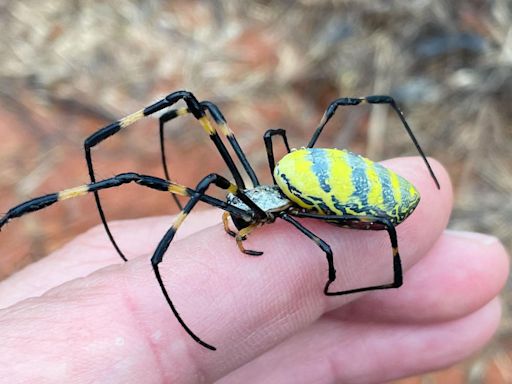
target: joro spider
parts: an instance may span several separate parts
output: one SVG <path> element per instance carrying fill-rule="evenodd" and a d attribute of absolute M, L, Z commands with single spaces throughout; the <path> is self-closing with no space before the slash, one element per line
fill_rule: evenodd
<path fill-rule="evenodd" d="M 245 249 L 242 242 L 257 226 L 274 222 L 278 218 L 289 223 L 317 244 L 325 254 L 328 262 L 328 279 L 324 287 L 324 295 L 333 296 L 366 291 L 401 287 L 403 279 L 395 227 L 407 218 L 417 206 L 420 196 L 412 184 L 392 171 L 359 155 L 343 150 L 314 148 L 315 143 L 339 106 L 355 106 L 362 103 L 387 104 L 395 111 L 424 161 L 438 189 L 440 184 L 402 113 L 392 97 L 379 95 L 356 98 L 340 98 L 331 102 L 307 146 L 296 150 L 290 150 L 285 129 L 270 129 L 263 134 L 273 185 L 261 185 L 255 173 L 218 107 L 210 101 L 199 102 L 193 94 L 187 91 L 176 91 L 147 107 L 100 129 L 87 138 L 84 143 L 85 155 L 91 183 L 35 198 L 13 207 L 0 220 L 0 229 L 11 219 L 42 209 L 60 201 L 93 192 L 102 223 L 111 242 L 122 259 L 127 261 L 111 233 L 102 206 L 98 191 L 133 182 L 145 187 L 172 194 L 181 211 L 160 241 L 151 259 L 152 268 L 165 299 L 180 324 L 197 343 L 211 350 L 217 349 L 200 339 L 186 324 L 173 304 L 160 275 L 159 266 L 180 225 L 199 201 L 224 210 L 222 217 L 225 231 L 234 238 L 241 252 L 258 257 L 262 252 Z M 332 292 L 328 289 L 336 278 L 332 251 L 329 245 L 295 219 L 308 218 L 322 220 L 338 226 L 367 230 L 386 230 L 391 241 L 394 275 L 392 283 Z M 133 173 L 124 173 L 96 182 L 90 149 L 144 117 L 168 109 L 159 117 L 161 154 L 165 178 Z M 234 184 L 220 174 L 212 173 L 203 178 L 194 189 L 171 181 L 166 163 L 163 134 L 165 122 L 190 113 L 195 117 L 212 140 L 234 179 Z M 233 149 L 252 184 L 250 188 L 246 186 L 239 170 L 206 113 L 208 112 Z M 273 150 L 273 136 L 280 136 L 288 152 L 276 165 Z M 211 184 L 228 192 L 225 201 L 206 194 Z M 169 109 L 180 100 L 186 102 L 186 107 Z M 183 208 L 177 195 L 190 197 Z M 238 231 L 232 231 L 228 224 L 229 216 Z"/>

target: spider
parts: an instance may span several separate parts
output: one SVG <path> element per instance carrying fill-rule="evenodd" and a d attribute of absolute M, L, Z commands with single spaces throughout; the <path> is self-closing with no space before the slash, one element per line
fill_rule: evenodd
<path fill-rule="evenodd" d="M 122 259 L 127 260 L 112 235 L 105 216 L 98 191 L 134 182 L 142 186 L 172 194 L 181 211 L 160 241 L 150 261 L 158 284 L 170 308 L 185 331 L 200 345 L 211 350 L 217 349 L 199 338 L 186 324 L 174 305 L 161 277 L 159 266 L 178 229 L 192 209 L 201 201 L 224 211 L 222 218 L 225 231 L 234 238 L 240 251 L 251 256 L 260 256 L 262 252 L 243 248 L 243 242 L 256 227 L 281 219 L 289 223 L 314 242 L 326 255 L 328 266 L 328 278 L 323 291 L 328 297 L 366 291 L 401 287 L 403 279 L 395 226 L 402 222 L 413 212 L 420 200 L 419 194 L 412 184 L 392 171 L 359 155 L 344 150 L 315 148 L 315 143 L 339 106 L 355 106 L 362 103 L 387 104 L 395 111 L 424 161 L 438 189 L 440 184 L 402 113 L 392 97 L 380 95 L 355 98 L 340 98 L 331 102 L 306 147 L 290 149 L 285 129 L 270 129 L 263 135 L 270 170 L 274 184 L 262 185 L 218 107 L 210 101 L 199 102 L 191 92 L 181 90 L 171 93 L 162 99 L 142 109 L 100 129 L 87 138 L 84 143 L 85 155 L 91 181 L 87 184 L 32 199 L 10 209 L 0 220 L 0 229 L 11 219 L 42 209 L 60 201 L 93 192 L 102 223 L 111 242 Z M 296 218 L 308 218 L 322 220 L 338 226 L 366 230 L 387 230 L 391 244 L 393 264 L 393 279 L 391 283 L 332 292 L 329 288 L 336 278 L 332 251 L 329 245 L 299 222 Z M 95 177 L 91 153 L 91 148 L 139 120 L 161 111 L 165 112 L 159 118 L 160 146 L 165 178 L 135 173 L 124 173 L 99 181 Z M 201 179 L 194 189 L 171 181 L 166 163 L 163 133 L 165 123 L 177 117 L 192 114 L 212 140 L 230 172 L 235 183 L 218 174 L 212 173 Z M 241 174 L 215 126 L 228 141 L 251 182 L 251 187 L 247 187 Z M 274 136 L 281 137 L 287 152 L 276 164 L 273 148 Z M 227 192 L 225 200 L 208 195 L 206 190 L 213 185 Z M 189 198 L 184 207 L 175 196 L 184 196 Z M 171 109 L 179 100 L 185 102 L 186 107 Z M 228 221 L 230 217 L 237 231 L 230 230 Z"/>

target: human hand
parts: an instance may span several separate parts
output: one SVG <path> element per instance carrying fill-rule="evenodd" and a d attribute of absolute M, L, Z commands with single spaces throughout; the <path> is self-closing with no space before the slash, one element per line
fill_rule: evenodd
<path fill-rule="evenodd" d="M 218 348 L 215 352 L 204 349 L 189 337 L 174 318 L 158 287 L 149 260 L 159 239 L 172 222 L 170 218 L 154 218 L 112 223 L 120 244 L 131 260 L 122 264 L 99 226 L 79 237 L 59 251 L 19 272 L 0 284 L 0 307 L 11 306 L 0 311 L 0 377 L 8 383 L 169 383 L 207 382 L 232 383 L 299 383 L 324 382 L 363 383 L 382 382 L 440 368 L 457 362 L 481 347 L 495 331 L 500 318 L 500 305 L 496 298 L 508 274 L 508 260 L 505 250 L 494 237 L 445 230 L 451 208 L 451 188 L 446 174 L 438 164 L 433 164 L 441 184 L 441 191 L 436 189 L 419 158 L 389 160 L 385 164 L 412 182 L 420 191 L 422 200 L 413 215 L 397 227 L 400 250 L 405 270 L 403 286 L 399 289 L 325 298 L 322 289 L 328 276 L 325 255 L 308 239 L 283 221 L 255 230 L 246 247 L 266 252 L 262 257 L 243 256 L 219 223 L 220 211 L 193 212 L 180 229 L 160 268 L 171 297 L 184 320 L 197 335 Z M 304 224 L 332 245 L 338 275 L 332 289 L 363 286 L 392 280 L 391 248 L 385 231 L 360 231 L 342 228 L 305 219 Z M 7 226 L 0 239 L 9 231 Z"/>

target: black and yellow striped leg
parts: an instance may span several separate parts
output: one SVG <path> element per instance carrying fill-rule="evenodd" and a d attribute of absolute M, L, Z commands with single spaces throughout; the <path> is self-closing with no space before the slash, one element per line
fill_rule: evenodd
<path fill-rule="evenodd" d="M 200 103 L 203 110 L 208 110 L 210 114 L 219 128 L 223 136 L 226 137 L 250 179 L 253 186 L 259 185 L 258 179 L 245 154 L 239 144 L 233 132 L 229 127 L 225 118 L 219 108 L 213 103 L 209 101 L 204 101 Z M 164 133 L 164 124 L 169 121 L 179 116 L 182 116 L 190 112 L 188 108 L 181 108 L 179 109 L 171 110 L 160 117 L 159 122 L 159 133 L 162 161 L 165 175 L 168 180 L 169 178 L 169 173 L 166 159 Z"/>
<path fill-rule="evenodd" d="M 202 340 L 196 335 L 192 331 L 185 323 L 175 307 L 171 299 L 163 282 L 158 265 L 162 262 L 163 257 L 174 237 L 176 232 L 190 212 L 201 199 L 206 192 L 209 186 L 213 184 L 222 189 L 224 189 L 238 195 L 236 187 L 226 179 L 219 175 L 215 174 L 210 174 L 201 180 L 197 186 L 194 193 L 171 227 L 165 234 L 158 245 L 151 260 L 151 263 L 156 277 L 163 294 L 167 302 L 178 321 L 188 334 L 198 343 L 204 347 L 212 350 L 216 350 L 216 348 Z"/>
<path fill-rule="evenodd" d="M 336 276 L 331 256 L 329 267 L 329 277 L 324 289 L 325 295 L 332 296 L 342 295 L 365 291 L 376 290 L 400 287 L 403 283 L 403 276 L 400 256 L 398 249 L 397 236 L 395 227 L 387 218 L 375 216 L 334 215 L 321 215 L 313 213 L 301 212 L 294 212 L 293 215 L 297 217 L 319 219 L 323 221 L 330 221 L 342 225 L 352 225 L 353 228 L 357 228 L 369 230 L 380 230 L 385 229 L 388 233 L 392 247 L 393 263 L 393 272 L 394 276 L 393 283 L 359 288 L 335 292 L 328 292 L 330 284 L 335 281 Z"/>
<path fill-rule="evenodd" d="M 86 161 L 91 182 L 96 182 L 92 159 L 91 149 L 109 137 L 117 133 L 122 129 L 145 117 L 169 107 L 182 100 L 186 103 L 188 111 L 199 121 L 214 143 L 232 174 L 238 187 L 241 189 L 245 188 L 243 180 L 234 162 L 219 136 L 204 113 L 203 108 L 193 94 L 187 91 L 178 91 L 170 94 L 164 98 L 141 110 L 127 116 L 118 121 L 108 125 L 89 136 L 84 143 L 84 148 Z M 94 191 L 95 200 L 100 218 L 108 237 L 119 255 L 125 261 L 127 260 L 123 253 L 117 244 L 110 230 L 98 193 Z"/>
<path fill-rule="evenodd" d="M 309 148 L 314 146 L 323 129 L 328 122 L 334 115 L 339 105 L 340 106 L 355 106 L 363 103 L 378 104 L 388 104 L 395 111 L 402 123 L 408 134 L 426 165 L 430 174 L 438 189 L 440 189 L 439 182 L 432 169 L 424 153 L 403 114 L 392 97 L 385 95 L 373 95 L 371 96 L 356 98 L 341 98 L 333 101 L 328 107 L 322 118 L 319 126 L 316 130 L 307 146 Z"/>
<path fill-rule="evenodd" d="M 226 137 L 238 158 L 251 181 L 254 187 L 260 185 L 259 181 L 245 154 L 239 144 L 233 132 L 228 125 L 226 120 L 224 116 L 218 107 L 213 103 L 209 101 L 204 101 L 200 103 L 209 111 L 215 122 L 220 128 L 222 134 Z"/>
<path fill-rule="evenodd" d="M 34 198 L 18 205 L 10 209 L 0 220 L 0 229 L 12 219 L 17 218 L 29 213 L 43 209 L 60 201 L 81 196 L 104 189 L 114 188 L 129 183 L 134 182 L 145 187 L 156 190 L 188 197 L 194 196 L 198 193 L 194 190 L 185 186 L 156 177 L 134 173 L 123 173 L 113 177 L 92 183 L 86 184 L 76 187 Z M 240 216 L 249 221 L 254 217 L 251 214 L 214 197 L 203 194 L 200 194 L 200 200 L 210 205 L 224 210 L 234 215 Z M 232 187 L 233 191 L 236 191 L 236 187 Z"/>
<path fill-rule="evenodd" d="M 270 129 L 265 132 L 264 137 L 264 141 L 267 154 L 268 163 L 270 170 L 271 175 L 273 179 L 274 184 L 276 184 L 275 177 L 274 178 L 275 159 L 273 151 L 273 146 L 272 137 L 277 135 L 282 137 L 284 143 L 288 153 L 291 151 L 288 142 L 285 129 Z"/>

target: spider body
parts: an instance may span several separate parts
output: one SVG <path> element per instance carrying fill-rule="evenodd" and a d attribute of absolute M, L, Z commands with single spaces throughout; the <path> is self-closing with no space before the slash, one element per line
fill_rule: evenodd
<path fill-rule="evenodd" d="M 261 219 L 261 223 L 269 223 L 275 220 L 274 214 L 285 210 L 293 204 L 281 191 L 277 185 L 260 185 L 250 189 L 244 190 L 244 192 L 248 198 L 257 205 L 260 209 L 266 213 L 266 217 Z M 235 214 L 230 214 L 231 218 L 235 226 L 239 231 L 253 224 L 255 218 L 245 219 Z M 253 212 L 250 207 L 249 207 L 235 195 L 230 192 L 227 196 L 227 202 L 245 211 L 249 214 Z"/>
<path fill-rule="evenodd" d="M 397 115 L 424 161 L 430 174 L 439 189 L 439 184 L 423 152 L 398 106 L 390 96 L 377 95 L 357 98 L 339 98 L 330 103 L 320 123 L 306 147 L 291 151 L 285 129 L 270 129 L 263 135 L 270 171 L 275 185 L 261 185 L 256 175 L 219 108 L 209 101 L 199 102 L 193 94 L 187 91 L 177 91 L 146 107 L 98 130 L 84 141 L 84 150 L 91 183 L 34 198 L 10 209 L 0 220 L 0 229 L 12 219 L 43 209 L 57 202 L 93 193 L 100 218 L 109 239 L 121 258 L 127 260 L 111 233 L 101 202 L 99 191 L 132 183 L 147 188 L 171 194 L 181 211 L 158 244 L 150 260 L 157 282 L 168 305 L 183 328 L 197 343 L 211 350 L 216 348 L 201 339 L 188 327 L 175 307 L 160 273 L 159 266 L 178 229 L 199 201 L 224 211 L 223 222 L 226 232 L 235 238 L 241 252 L 258 257 L 262 252 L 244 249 L 243 242 L 256 227 L 279 219 L 287 222 L 311 240 L 324 252 L 328 265 L 328 277 L 323 293 L 328 296 L 342 295 L 365 291 L 400 287 L 402 283 L 402 270 L 395 227 L 410 215 L 419 202 L 419 194 L 411 184 L 390 170 L 363 157 L 347 151 L 313 148 L 324 128 L 339 106 L 354 106 L 364 103 L 389 105 Z M 391 283 L 356 288 L 333 292 L 329 288 L 336 278 L 333 253 L 329 245 L 295 218 L 315 219 L 350 228 L 372 230 L 386 230 L 389 236 L 392 253 L 393 279 Z M 139 120 L 158 112 L 164 112 L 159 118 L 160 147 L 164 178 L 130 172 L 96 181 L 91 149 L 115 134 L 120 133 Z M 207 175 L 193 188 L 176 183 L 169 175 L 165 152 L 164 127 L 169 120 L 190 114 L 197 120 L 210 138 L 226 165 L 234 182 L 216 173 Z M 276 135 L 281 138 L 288 152 L 276 165 L 274 160 L 273 139 Z M 235 153 L 253 187 L 247 187 L 240 171 L 215 126 Z M 226 191 L 226 200 L 218 199 L 208 194 L 209 187 L 216 187 Z M 184 102 L 186 107 L 171 109 L 178 101 Z M 189 198 L 183 207 L 177 196 Z M 229 217 L 238 231 L 229 229 Z"/>
<path fill-rule="evenodd" d="M 278 186 L 285 195 L 296 204 L 306 210 L 325 215 L 378 216 L 387 218 L 392 224 L 397 225 L 410 215 L 418 205 L 420 197 L 418 192 L 411 183 L 387 168 L 364 157 L 345 150 L 314 148 L 303 148 L 291 152 L 283 157 L 277 164 L 273 174 Z"/>

